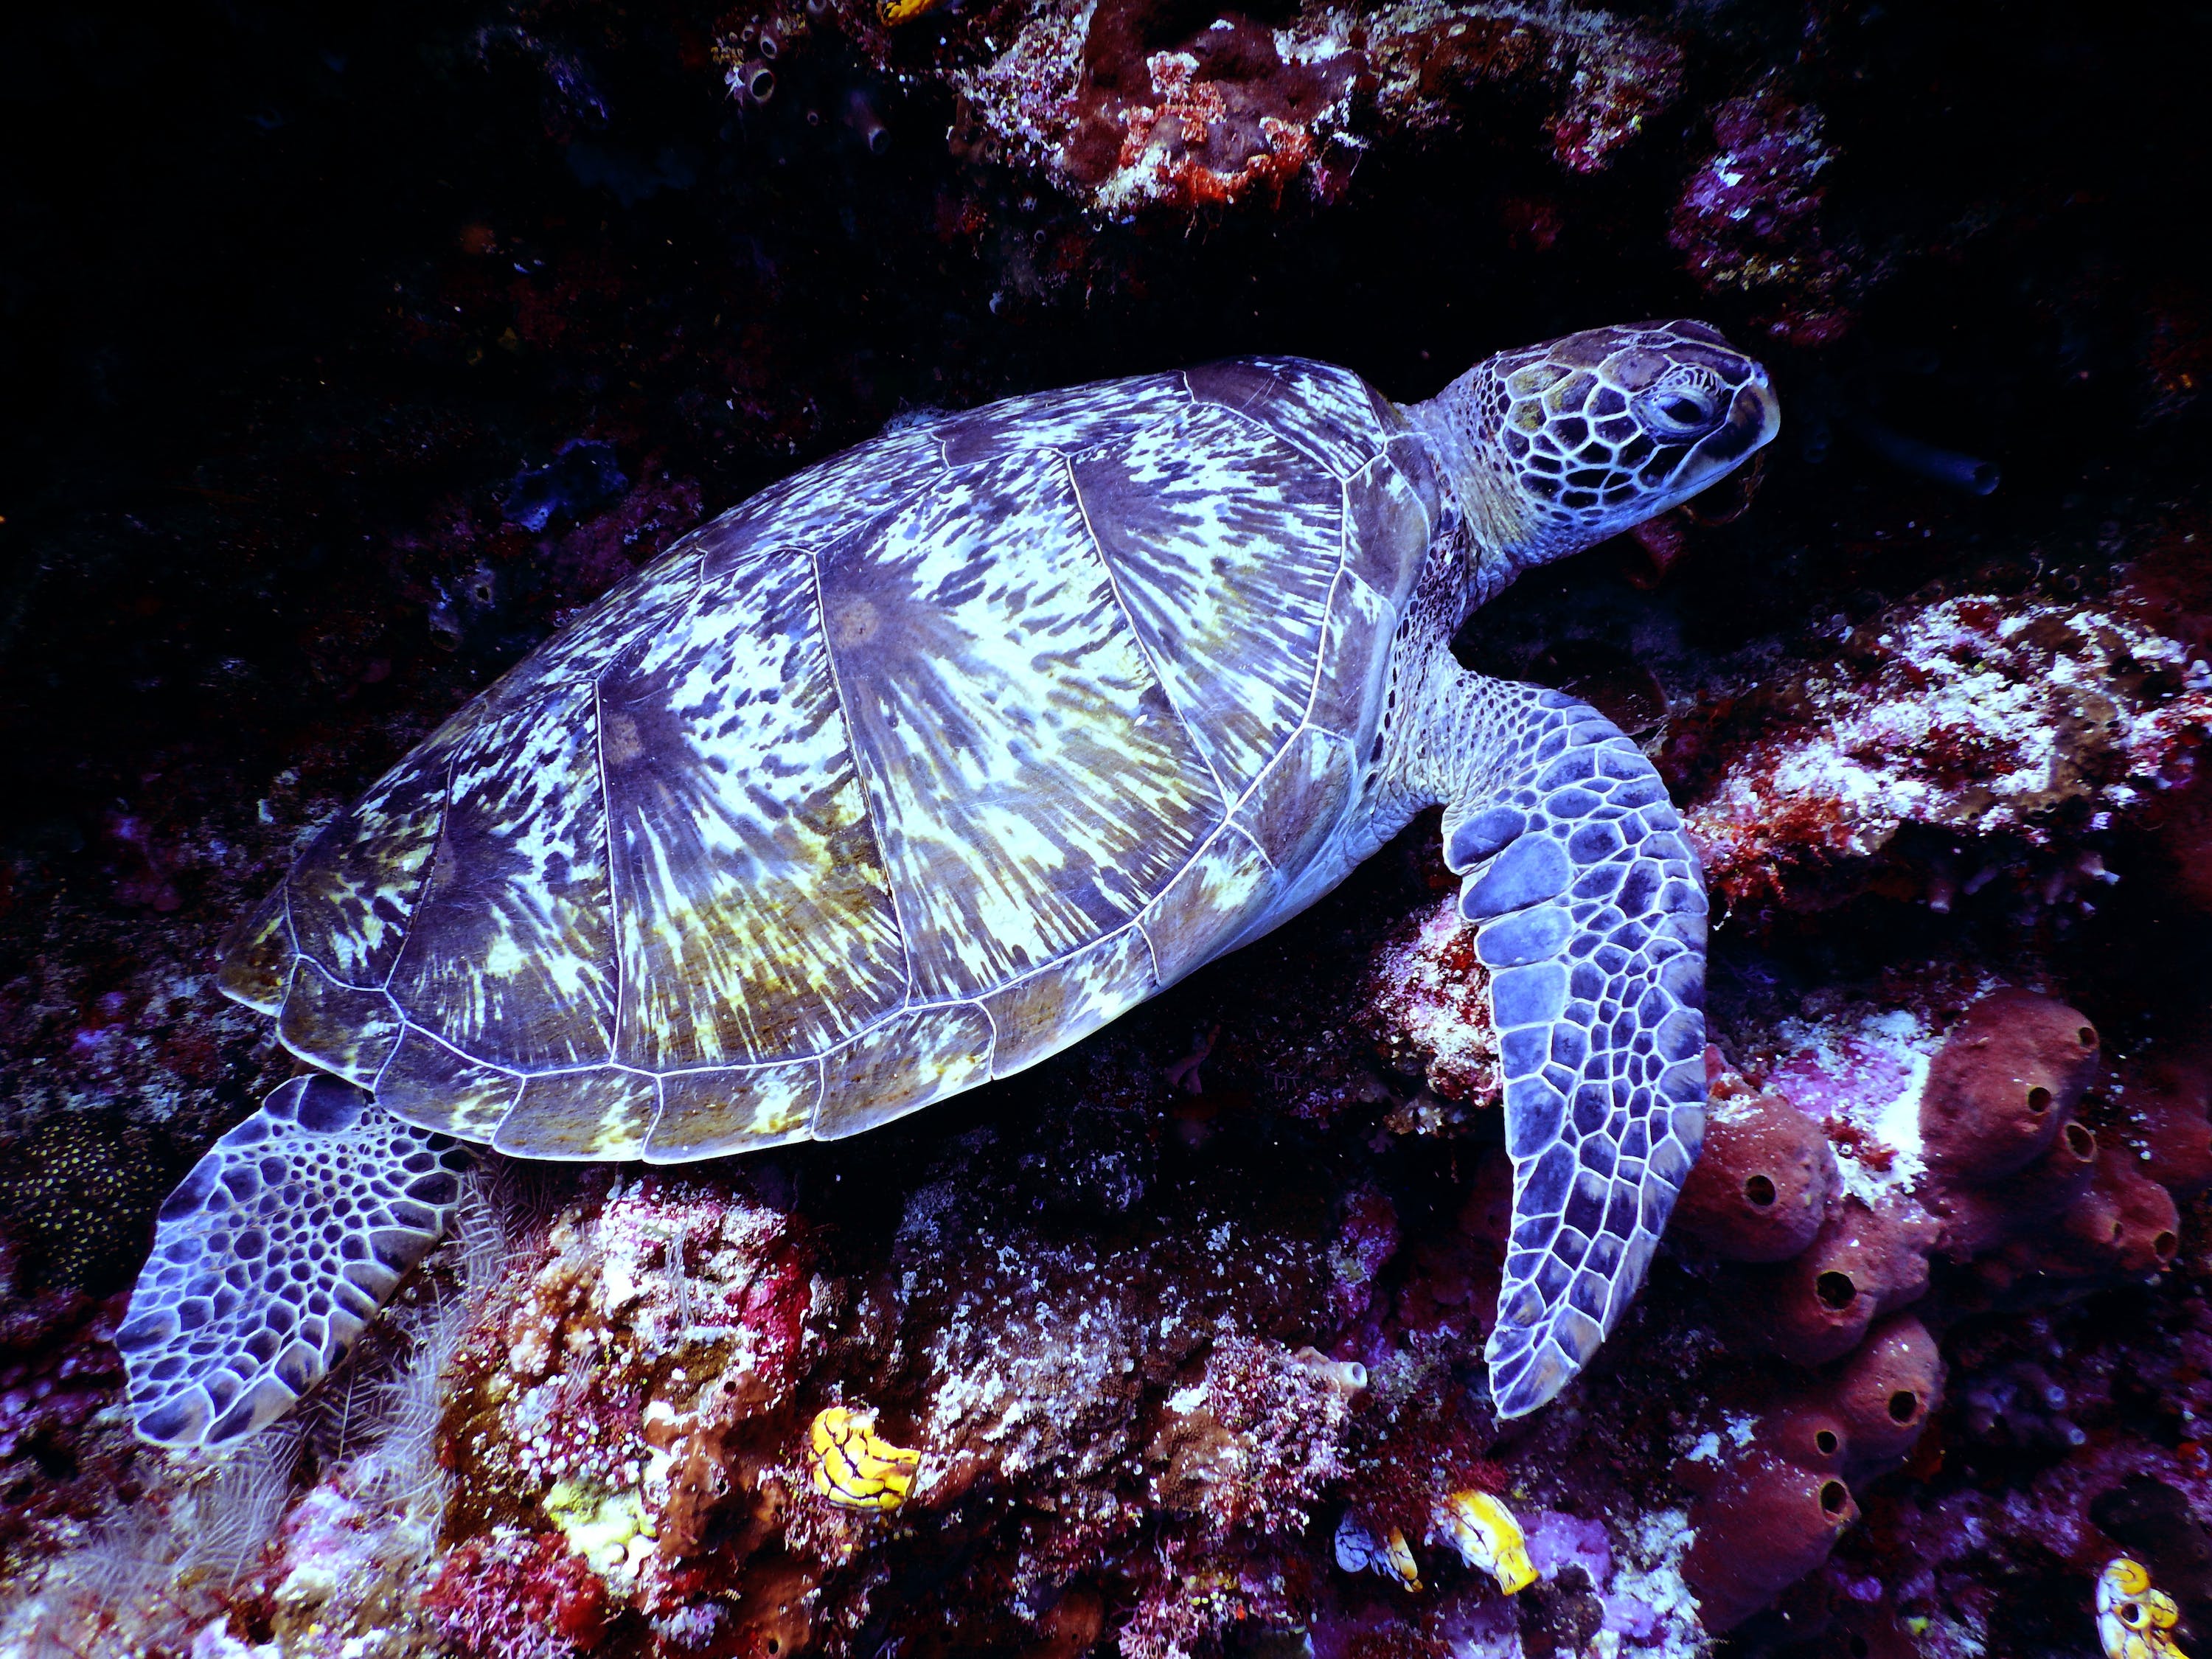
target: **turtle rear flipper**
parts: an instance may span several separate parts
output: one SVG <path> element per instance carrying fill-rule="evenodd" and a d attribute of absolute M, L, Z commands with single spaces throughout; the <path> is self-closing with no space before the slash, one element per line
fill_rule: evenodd
<path fill-rule="evenodd" d="M 382 1304 L 447 1228 L 458 1200 L 465 1153 L 449 1139 L 405 1124 L 375 1107 L 367 1093 L 324 1074 L 289 1081 L 208 1152 L 161 1207 L 152 1254 L 136 1285 L 117 1342 L 126 1364 L 135 1426 L 145 1439 L 179 1447 L 234 1443 L 279 1417 L 338 1362 Z"/>
<path fill-rule="evenodd" d="M 1467 674 L 1453 666 L 1449 700 L 1479 752 L 1461 757 L 1443 825 L 1447 865 L 1464 876 L 1461 912 L 1482 925 L 1475 953 L 1487 968 L 1503 1063 L 1508 1150 L 1515 1170 L 1512 1221 L 1496 1325 L 1486 1345 L 1493 1401 L 1501 1416 L 1519 1416 L 1547 1402 L 1589 1359 L 1634 1295 L 1701 1142 L 1705 1098 L 1703 992 L 1707 906 L 1697 865 L 1662 783 L 1647 757 L 1607 719 L 1563 693 Z"/>

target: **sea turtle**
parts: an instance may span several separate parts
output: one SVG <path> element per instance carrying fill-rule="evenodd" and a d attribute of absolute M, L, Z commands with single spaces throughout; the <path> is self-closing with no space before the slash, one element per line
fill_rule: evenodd
<path fill-rule="evenodd" d="M 1515 1217 L 1488 1372 L 1499 1413 L 1535 1409 L 1587 1361 L 1637 1288 L 1702 1135 L 1705 896 L 1696 861 L 1654 768 L 1612 723 L 1569 695 L 1467 672 L 1447 644 L 1466 615 L 1528 567 L 1581 550 L 1694 495 L 1773 438 L 1779 415 L 1764 370 L 1702 323 L 1674 321 L 1592 330 L 1485 361 L 1428 402 L 1400 406 L 1340 367 L 1267 356 L 1037 394 L 907 424 L 787 479 L 686 537 L 456 714 L 321 832 L 227 948 L 219 981 L 313 1066 L 216 1144 L 167 1201 L 120 1335 L 138 1431 L 161 1443 L 226 1443 L 280 1416 L 332 1365 L 451 1218 L 459 1141 L 525 1158 L 680 1163 L 860 1131 L 1042 1060 L 1310 904 L 1434 803 L 1501 1030 Z"/>

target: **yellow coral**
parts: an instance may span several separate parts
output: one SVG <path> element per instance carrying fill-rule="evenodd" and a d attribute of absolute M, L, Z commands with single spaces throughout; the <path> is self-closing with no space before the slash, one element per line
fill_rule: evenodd
<path fill-rule="evenodd" d="M 652 1551 L 656 1528 L 635 1490 L 607 1492 L 585 1482 L 564 1480 L 552 1486 L 539 1500 L 542 1508 L 571 1545 L 602 1577 L 634 1571 Z"/>
<path fill-rule="evenodd" d="M 1529 1558 L 1522 1528 L 1504 1504 L 1489 1493 L 1472 1490 L 1455 1492 L 1438 1503 L 1434 1512 L 1434 1534 L 1450 1542 L 1469 1565 L 1492 1573 L 1506 1595 L 1516 1594 L 1535 1582 L 1537 1576 Z"/>
<path fill-rule="evenodd" d="M 910 21 L 936 9 L 942 0 L 878 0 L 878 15 L 884 25 L 895 25 Z"/>
<path fill-rule="evenodd" d="M 809 1462 L 814 1491 L 839 1507 L 887 1512 L 897 1510 L 908 1498 L 921 1461 L 921 1452 L 893 1446 L 873 1433 L 874 1414 L 837 1407 L 819 1412 L 811 1427 Z"/>
<path fill-rule="evenodd" d="M 2107 1563 L 2100 1577 L 2095 1595 L 2100 1638 L 2107 1659 L 2187 1659 L 2169 1634 L 2179 1619 L 2178 1607 L 2172 1596 L 2152 1588 L 2148 1571 L 2138 1562 L 2123 1556 Z"/>

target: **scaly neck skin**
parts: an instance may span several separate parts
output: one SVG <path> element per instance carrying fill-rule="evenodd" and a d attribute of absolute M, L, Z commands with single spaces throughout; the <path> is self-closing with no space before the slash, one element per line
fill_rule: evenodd
<path fill-rule="evenodd" d="M 1534 512 L 1486 422 L 1493 369 L 1488 362 L 1476 366 L 1425 402 L 1402 406 L 1405 414 L 1427 439 L 1438 464 L 1439 473 L 1471 544 L 1464 614 L 1495 596 L 1523 569 L 1557 556 L 1556 527 Z"/>
<path fill-rule="evenodd" d="M 1532 532 L 1527 499 L 1515 485 L 1480 421 L 1488 365 L 1479 365 L 1428 401 L 1401 407 L 1430 444 L 1448 500 L 1437 540 L 1410 602 L 1410 627 L 1395 650 L 1392 670 L 1397 715 L 1389 730 L 1375 800 L 1378 823 L 1404 822 L 1423 807 L 1463 798 L 1492 764 L 1496 734 L 1486 732 L 1481 679 L 1460 665 L 1449 644 L 1468 615 L 1500 592 L 1524 569 L 1554 556 Z"/>
<path fill-rule="evenodd" d="M 1481 679 L 1462 666 L 1451 653 L 1449 631 L 1425 624 L 1425 617 L 1398 647 L 1392 670 L 1396 693 L 1396 717 L 1389 729 L 1376 791 L 1377 817 L 1395 820 L 1398 828 L 1422 808 L 1463 799 L 1488 765 L 1494 737 L 1482 730 L 1483 701 L 1477 693 Z"/>

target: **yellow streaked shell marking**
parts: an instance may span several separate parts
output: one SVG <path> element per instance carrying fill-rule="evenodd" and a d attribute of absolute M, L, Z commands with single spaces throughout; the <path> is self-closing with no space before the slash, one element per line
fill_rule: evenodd
<path fill-rule="evenodd" d="M 1278 756 L 1234 820 L 1279 871 L 1304 871 L 1352 805 L 1354 760 L 1351 744 L 1341 736 L 1310 726 L 1301 729 Z"/>
<path fill-rule="evenodd" d="M 374 1085 L 378 1105 L 406 1122 L 485 1146 L 492 1143 L 499 1125 L 520 1094 L 523 1079 L 518 1075 L 466 1059 L 422 1030 L 410 1027 Z"/>
<path fill-rule="evenodd" d="M 219 989 L 233 1000 L 264 1014 L 276 1015 L 285 995 L 295 957 L 287 915 L 287 884 L 282 883 L 240 920 L 222 942 L 216 976 Z"/>
<path fill-rule="evenodd" d="M 614 1034 L 614 956 L 593 700 L 589 685 L 548 684 L 520 697 L 501 697 L 456 753 L 437 850 L 388 987 L 408 1017 L 468 1054 L 519 1072 L 606 1060 Z"/>
<path fill-rule="evenodd" d="M 993 1044 L 992 1022 L 980 1005 L 972 1002 L 910 1010 L 879 1025 L 823 1060 L 823 1101 L 813 1127 L 816 1139 L 830 1139 L 857 1133 L 988 1079 Z"/>
<path fill-rule="evenodd" d="M 325 827 L 301 858 L 285 884 L 292 937 L 299 953 L 323 967 L 337 982 L 367 988 L 384 985 L 406 939 L 439 837 L 447 792 L 447 765 L 462 733 L 450 726 L 378 781 L 362 801 Z"/>
<path fill-rule="evenodd" d="M 1141 929 L 1131 925 L 981 1000 L 995 1029 L 993 1075 L 1006 1077 L 1086 1036 L 1150 996 L 1156 988 L 1151 947 Z"/>
<path fill-rule="evenodd" d="M 1436 1505 L 1432 1536 L 1440 1536 L 1451 1544 L 1468 1565 L 1492 1574 L 1504 1594 L 1513 1595 L 1534 1583 L 1538 1577 L 1528 1554 L 1525 1536 L 1520 1523 L 1503 1503 L 1486 1492 L 1470 1490 L 1453 1492 Z"/>
<path fill-rule="evenodd" d="M 1376 397 L 1359 376 L 1346 370 L 1289 359 L 1259 357 L 1226 360 L 1187 370 L 1182 377 L 1194 400 L 1234 409 L 1343 479 L 1358 472 L 1381 447 L 1382 422 Z"/>
<path fill-rule="evenodd" d="M 604 1067 L 585 1072 L 537 1075 L 526 1079 L 520 1099 L 501 1121 L 492 1143 L 495 1151 L 512 1156 L 565 1161 L 627 1160 L 641 1157 L 660 1104 L 658 1079 L 617 1068 Z"/>
<path fill-rule="evenodd" d="M 2144 1565 L 2123 1556 L 2108 1562 L 2099 1577 L 2095 1599 L 2100 1639 L 2106 1659 L 2187 1659 L 2170 1633 L 2179 1622 L 2179 1607 L 2172 1597 L 2154 1588 Z"/>
<path fill-rule="evenodd" d="M 642 640 L 608 672 L 600 687 L 606 807 L 613 824 L 622 988 L 618 1059 L 648 1072 L 801 1059 L 848 1039 L 908 1000 L 908 974 L 886 874 L 849 744 L 817 603 L 813 563 L 805 553 L 783 553 L 740 566 L 690 613 Z"/>
<path fill-rule="evenodd" d="M 1088 522 L 1114 572 L 1118 591 L 1174 705 L 1231 795 L 1242 794 L 1304 716 L 1342 542 L 1342 486 L 1279 439 L 1227 409 L 1196 407 L 1126 440 L 1075 455 L 1070 461 Z"/>
<path fill-rule="evenodd" d="M 1092 546 L 1064 462 L 1048 451 L 982 461 L 921 493 L 908 507 L 824 554 L 820 562 L 821 599 L 839 689 L 872 797 L 920 1000 L 974 995 L 1051 962 L 1127 922 L 1185 862 L 1221 803 L 1204 760 L 1175 713 L 1117 601 L 1105 562 Z M 1020 558 L 990 558 L 999 545 L 1022 548 Z"/>
<path fill-rule="evenodd" d="M 875 1414 L 834 1406 L 819 1413 L 811 1424 L 807 1459 L 813 1491 L 837 1507 L 888 1513 L 901 1507 L 909 1494 L 921 1462 L 921 1452 L 890 1444 L 874 1432 Z"/>
<path fill-rule="evenodd" d="M 297 961 L 279 1013 L 278 1036 L 286 1047 L 361 1087 L 371 1087 L 399 1041 L 403 1021 L 398 1006 L 385 991 L 359 989 L 337 984 L 312 962 Z"/>
<path fill-rule="evenodd" d="M 1236 829 L 1224 829 L 1194 858 L 1142 917 L 1142 926 L 1152 946 L 1160 984 L 1169 985 L 1227 950 L 1242 937 L 1244 928 L 1265 912 L 1278 888 L 1273 868 L 1249 836 Z"/>
<path fill-rule="evenodd" d="M 714 1158 L 809 1138 L 821 1097 L 821 1061 L 811 1059 L 777 1065 L 669 1074 L 662 1079 L 662 1107 L 643 1153 L 647 1163 L 678 1163 Z"/>
<path fill-rule="evenodd" d="M 1436 507 L 1433 500 L 1425 502 L 1402 470 L 1389 457 L 1377 457 L 1346 483 L 1351 535 L 1346 567 L 1396 608 L 1407 603 L 1427 554 L 1435 529 Z M 1392 453 L 1407 453 L 1402 441 Z"/>
<path fill-rule="evenodd" d="M 1396 611 L 1367 583 L 1348 571 L 1340 577 L 1331 597 L 1310 716 L 1312 723 L 1350 739 L 1357 751 L 1365 752 L 1379 719 L 1389 662 L 1389 642 L 1400 621 Z"/>

